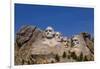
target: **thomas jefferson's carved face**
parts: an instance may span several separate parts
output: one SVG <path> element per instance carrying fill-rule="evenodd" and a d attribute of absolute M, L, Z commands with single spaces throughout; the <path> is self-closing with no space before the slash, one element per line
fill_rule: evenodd
<path fill-rule="evenodd" d="M 61 33 L 59 32 L 55 32 L 55 38 L 59 38 L 60 40 L 61 37 Z"/>
<path fill-rule="evenodd" d="M 55 39 L 56 37 L 57 41 L 61 41 L 62 40 L 61 33 L 59 32 L 55 32 Z"/>

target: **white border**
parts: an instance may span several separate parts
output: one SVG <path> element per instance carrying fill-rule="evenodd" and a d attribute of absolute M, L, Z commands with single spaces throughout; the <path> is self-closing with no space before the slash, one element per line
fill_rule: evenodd
<path fill-rule="evenodd" d="M 48 5 L 52 5 L 65 6 L 72 6 L 76 7 L 74 6 L 79 7 L 95 7 L 95 0 L 14 0 L 14 3 L 20 3 L 31 4 L 35 4 Z"/>
<path fill-rule="evenodd" d="M 16 3 L 20 3 L 24 4 L 22 3 L 27 4 L 35 4 L 48 5 L 63 6 L 68 6 L 81 7 L 85 7 L 94 8 L 95 6 L 95 4 L 93 0 L 92 1 L 90 0 L 76 0 L 78 1 L 74 0 L 51 0 L 53 1 L 49 0 L 13 0 L 11 3 L 11 68 L 14 69 L 33 69 L 31 68 L 39 69 L 43 68 L 44 69 L 53 69 L 53 68 L 57 69 L 61 69 L 62 67 L 65 68 L 69 68 L 67 69 L 72 68 L 70 69 L 76 68 L 80 68 L 85 66 L 86 67 L 91 67 L 92 64 L 95 64 L 95 62 L 84 62 L 86 63 L 83 62 L 79 63 L 81 62 L 69 63 L 63 63 L 51 64 L 47 64 L 41 65 L 43 64 L 39 65 L 27 65 L 21 66 L 23 65 L 19 66 L 14 66 L 14 56 L 13 58 L 14 50 L 14 4 Z"/>

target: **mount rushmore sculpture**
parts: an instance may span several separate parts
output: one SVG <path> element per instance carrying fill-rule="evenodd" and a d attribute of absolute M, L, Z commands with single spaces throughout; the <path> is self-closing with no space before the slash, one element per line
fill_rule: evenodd
<path fill-rule="evenodd" d="M 84 32 L 77 35 L 71 36 L 73 37 L 68 37 L 64 36 L 59 32 L 58 31 L 54 31 L 54 29 L 52 27 L 48 26 L 45 30 L 41 30 L 38 28 L 34 26 L 26 25 L 27 26 L 23 26 L 16 34 L 15 41 L 14 52 L 15 50 L 14 55 L 14 59 L 15 57 L 14 61 L 15 65 L 20 65 L 37 64 L 45 64 L 54 63 L 61 62 L 59 63 L 65 62 L 69 62 L 86 61 L 93 61 L 94 59 L 94 43 L 92 39 L 90 34 Z"/>

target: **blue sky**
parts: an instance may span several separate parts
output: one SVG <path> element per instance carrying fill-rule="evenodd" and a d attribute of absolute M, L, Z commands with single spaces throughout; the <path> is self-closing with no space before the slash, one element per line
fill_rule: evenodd
<path fill-rule="evenodd" d="M 54 31 L 58 31 L 60 32 L 65 36 L 71 36 L 77 34 L 81 32 L 87 32 L 93 35 L 94 33 L 94 10 L 93 8 L 89 8 L 75 7 L 67 7 L 55 6 L 41 5 L 25 4 L 15 4 L 15 32 L 17 32 L 20 28 L 21 26 L 26 25 L 31 25 L 39 27 L 39 28 L 44 30 L 47 26 L 51 26 L 56 30 Z"/>

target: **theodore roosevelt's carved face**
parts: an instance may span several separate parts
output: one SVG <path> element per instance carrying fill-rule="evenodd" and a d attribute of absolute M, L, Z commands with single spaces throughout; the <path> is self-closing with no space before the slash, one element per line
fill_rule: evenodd
<path fill-rule="evenodd" d="M 67 42 L 68 38 L 67 37 L 63 37 L 63 41 L 66 42 Z"/>
<path fill-rule="evenodd" d="M 62 41 L 63 41 L 64 46 L 67 46 L 68 42 L 68 38 L 67 37 L 63 37 Z"/>
<path fill-rule="evenodd" d="M 53 28 L 49 26 L 49 28 L 48 26 L 45 30 L 45 36 L 48 38 L 52 38 L 54 35 L 54 29 Z"/>

